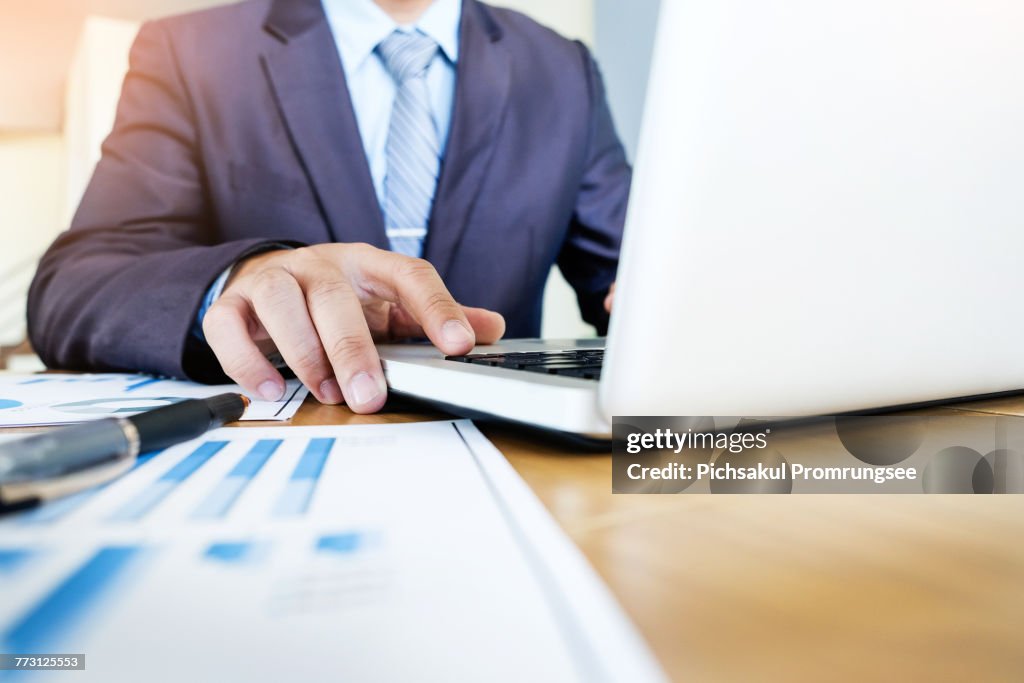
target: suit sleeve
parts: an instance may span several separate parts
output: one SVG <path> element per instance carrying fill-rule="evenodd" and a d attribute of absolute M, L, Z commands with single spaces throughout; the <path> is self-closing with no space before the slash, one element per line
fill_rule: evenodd
<path fill-rule="evenodd" d="M 165 28 L 158 22 L 144 24 L 131 50 L 129 71 L 125 78 L 113 130 L 104 143 L 99 162 L 69 230 L 60 235 L 41 260 L 29 293 L 28 324 L 32 346 L 49 367 L 99 371 L 130 370 L 210 381 L 224 377 L 210 350 L 189 333 L 207 288 L 225 268 L 263 243 L 261 239 L 219 243 L 206 196 L 192 108 Z"/>
<path fill-rule="evenodd" d="M 558 265 L 566 279 L 574 287 L 583 319 L 595 326 L 600 334 L 607 333 L 608 317 L 602 302 L 615 278 L 632 172 L 623 147 L 616 133 L 606 98 L 602 79 L 597 66 L 586 47 L 580 44 L 590 95 L 589 139 L 584 170 L 570 230 L 558 258 Z"/>

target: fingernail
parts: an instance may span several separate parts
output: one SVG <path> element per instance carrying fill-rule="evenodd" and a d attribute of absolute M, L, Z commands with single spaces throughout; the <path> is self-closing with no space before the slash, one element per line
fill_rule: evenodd
<path fill-rule="evenodd" d="M 274 402 L 278 401 L 283 397 L 284 389 L 281 385 L 273 381 L 269 380 L 259 385 L 257 392 L 264 400 Z"/>
<path fill-rule="evenodd" d="M 365 372 L 361 372 L 354 376 L 349 383 L 349 393 L 354 402 L 361 406 L 373 402 L 382 392 L 381 383 Z"/>
<path fill-rule="evenodd" d="M 340 404 L 343 398 L 340 386 L 336 379 L 332 378 L 323 382 L 320 386 L 320 391 L 322 399 L 324 403 L 333 405 Z"/>
<path fill-rule="evenodd" d="M 473 344 L 475 340 L 473 334 L 462 322 L 455 320 L 450 320 L 443 325 L 442 330 L 442 337 L 446 343 L 455 346 L 464 346 L 468 344 Z"/>

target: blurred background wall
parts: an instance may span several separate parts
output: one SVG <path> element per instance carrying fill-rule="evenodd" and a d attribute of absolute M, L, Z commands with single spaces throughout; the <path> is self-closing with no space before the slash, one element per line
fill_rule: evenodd
<path fill-rule="evenodd" d="M 0 167 L 0 347 L 15 345 L 24 339 L 24 297 L 39 255 L 66 226 L 99 154 L 99 145 L 109 129 L 127 60 L 127 50 L 141 20 L 225 3 L 215 0 L 0 0 Z M 593 49 L 604 73 L 615 120 L 631 158 L 635 149 L 659 0 L 498 0 L 493 3 L 518 9 L 569 37 L 581 39 Z M 572 292 L 555 271 L 550 282 L 545 305 L 544 333 L 548 336 L 582 336 L 593 332 L 580 321 Z"/>
<path fill-rule="evenodd" d="M 594 0 L 594 48 L 603 74 L 614 119 L 630 160 L 635 159 L 655 33 L 661 0 Z"/>

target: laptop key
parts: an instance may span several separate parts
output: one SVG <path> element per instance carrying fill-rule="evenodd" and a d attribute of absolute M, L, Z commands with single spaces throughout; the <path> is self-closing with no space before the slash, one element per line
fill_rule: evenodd
<path fill-rule="evenodd" d="M 600 378 L 604 349 L 587 349 L 546 352 L 515 352 L 500 354 L 470 354 L 462 356 L 447 356 L 446 360 L 471 364 L 475 364 L 512 370 L 519 370 L 537 373 L 557 375 L 596 380 Z"/>

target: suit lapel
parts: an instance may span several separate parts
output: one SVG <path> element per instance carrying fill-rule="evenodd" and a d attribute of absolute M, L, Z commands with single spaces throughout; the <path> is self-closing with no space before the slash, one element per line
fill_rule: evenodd
<path fill-rule="evenodd" d="M 474 0 L 465 0 L 463 7 L 455 97 L 450 135 L 434 201 L 424 256 L 434 264 L 442 277 L 446 275 L 459 243 L 469 223 L 475 201 L 486 175 L 495 146 L 493 140 L 499 131 L 506 107 L 510 83 L 510 66 L 508 54 L 501 43 L 501 32 L 483 6 Z"/>
<path fill-rule="evenodd" d="M 265 28 L 278 40 L 260 57 L 289 134 L 316 194 L 332 235 L 336 241 L 369 243 L 382 248 L 388 246 L 383 220 L 370 173 L 337 48 L 319 0 L 274 0 Z"/>

